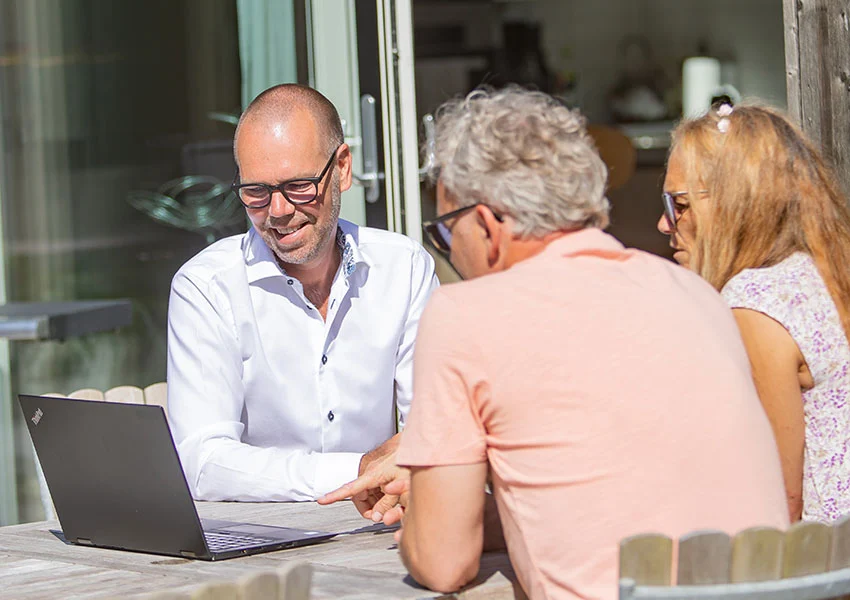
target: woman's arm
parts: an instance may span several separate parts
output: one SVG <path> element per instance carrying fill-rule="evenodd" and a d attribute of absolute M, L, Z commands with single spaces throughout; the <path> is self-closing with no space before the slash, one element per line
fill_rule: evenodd
<path fill-rule="evenodd" d="M 754 380 L 761 402 L 772 426 L 780 456 L 789 508 L 790 521 L 794 522 L 800 520 L 803 506 L 802 487 L 805 438 L 805 427 L 800 376 L 801 368 L 805 369 L 805 361 L 796 343 L 790 334 L 781 324 L 762 313 L 747 309 L 733 309 L 750 361 Z"/>

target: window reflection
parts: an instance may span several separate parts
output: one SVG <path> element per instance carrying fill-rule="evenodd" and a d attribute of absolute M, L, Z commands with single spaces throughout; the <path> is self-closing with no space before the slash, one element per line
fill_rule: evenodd
<path fill-rule="evenodd" d="M 244 210 L 227 210 L 227 200 L 218 185 L 228 186 L 234 172 L 231 149 L 233 125 L 228 116 L 238 115 L 241 103 L 237 0 L 0 0 L 0 198 L 4 222 L 3 243 L 8 301 L 73 300 L 129 297 L 134 303 L 134 325 L 119 331 L 90 335 L 61 342 L 18 342 L 11 345 L 11 388 L 13 393 L 69 392 L 84 387 L 107 388 L 122 384 L 144 386 L 165 379 L 166 315 L 170 280 L 177 268 L 212 239 L 245 230 Z M 38 491 L 25 427 L 15 424 L 20 521 L 41 519 Z"/>

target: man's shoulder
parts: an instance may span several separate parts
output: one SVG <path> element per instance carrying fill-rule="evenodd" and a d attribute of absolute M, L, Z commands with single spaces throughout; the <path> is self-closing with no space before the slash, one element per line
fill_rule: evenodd
<path fill-rule="evenodd" d="M 479 321 L 487 321 L 486 314 L 496 305 L 511 303 L 509 291 L 513 283 L 505 271 L 467 280 L 459 281 L 441 285 L 432 293 L 427 310 L 433 313 L 445 316 L 449 314 L 456 315 L 461 321 L 471 323 Z"/>
<path fill-rule="evenodd" d="M 217 241 L 204 249 L 189 260 L 176 272 L 175 279 L 183 277 L 193 280 L 197 284 L 208 283 L 217 276 L 234 268 L 245 269 L 245 261 L 243 248 L 250 233 L 245 233 L 227 237 Z"/>
<path fill-rule="evenodd" d="M 400 257 L 408 258 L 415 255 L 427 255 L 427 252 L 422 245 L 405 235 L 380 229 L 357 225 L 340 219 L 340 226 L 343 233 L 352 235 L 361 251 L 375 261 L 379 262 L 383 259 L 390 259 Z"/>
<path fill-rule="evenodd" d="M 704 296 L 725 307 L 719 293 L 707 282 L 695 273 L 659 256 L 635 248 L 624 248 L 614 257 L 602 256 L 592 264 L 586 261 L 558 258 L 540 255 L 520 262 L 506 270 L 443 286 L 440 292 L 457 305 L 473 307 L 469 312 L 474 313 L 476 307 L 484 305 L 494 308 L 500 306 L 513 307 L 543 293 L 564 301 L 574 297 L 589 297 L 596 293 L 607 293 L 608 288 L 619 293 L 631 288 L 637 293 L 662 297 L 668 293 Z"/>

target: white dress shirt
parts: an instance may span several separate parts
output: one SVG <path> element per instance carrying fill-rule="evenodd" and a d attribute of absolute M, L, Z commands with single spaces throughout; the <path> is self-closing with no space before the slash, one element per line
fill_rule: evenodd
<path fill-rule="evenodd" d="M 211 500 L 274 501 L 312 500 L 357 477 L 362 454 L 382 444 L 402 426 L 411 401 L 413 347 L 420 315 L 432 290 L 437 286 L 433 259 L 420 245 L 403 235 L 362 227 L 340 220 L 337 241 L 342 249 L 342 262 L 333 282 L 325 321 L 307 298 L 299 281 L 286 275 L 256 230 L 217 241 L 185 264 L 172 280 L 168 317 L 168 405 L 170 424 L 189 486 L 196 499 Z"/>

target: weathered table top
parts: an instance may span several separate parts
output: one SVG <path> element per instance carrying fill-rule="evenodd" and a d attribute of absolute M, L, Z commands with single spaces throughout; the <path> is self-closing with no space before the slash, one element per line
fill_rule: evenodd
<path fill-rule="evenodd" d="M 201 561 L 121 551 L 75 546 L 64 543 L 48 530 L 60 528 L 57 521 L 48 521 L 0 528 L 0 599 L 125 597 L 156 590 L 182 588 L 217 579 L 234 579 L 251 570 L 275 568 L 289 561 L 309 561 L 314 567 L 312 598 L 356 599 L 379 598 L 422 599 L 442 596 L 418 586 L 407 574 L 401 562 L 391 532 L 364 532 L 339 536 L 321 544 L 214 562 Z M 368 525 L 349 502 L 323 507 L 310 503 L 216 503 L 198 502 L 200 517 L 332 531 L 356 530 Z M 524 597 L 515 579 L 508 557 L 503 553 L 488 553 L 482 558 L 480 575 L 460 596 L 464 598 L 507 598 Z"/>

